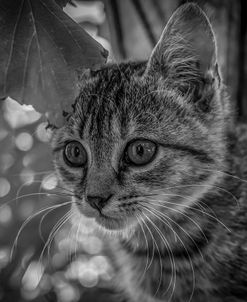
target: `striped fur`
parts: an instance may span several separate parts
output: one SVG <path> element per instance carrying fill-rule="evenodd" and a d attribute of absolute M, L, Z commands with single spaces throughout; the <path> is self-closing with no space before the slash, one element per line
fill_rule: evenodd
<path fill-rule="evenodd" d="M 170 20 L 148 62 L 113 64 L 82 76 L 81 92 L 74 105 L 74 111 L 64 127 L 55 131 L 53 142 L 55 164 L 59 177 L 66 188 L 74 192 L 76 204 L 74 210 L 79 214 L 95 218 L 95 231 L 104 234 L 112 247 L 117 273 L 115 284 L 124 297 L 132 301 L 197 301 L 245 301 L 243 297 L 247 296 L 247 252 L 246 185 L 231 174 L 235 168 L 240 171 L 230 154 L 238 152 L 237 145 L 233 148 L 230 143 L 231 115 L 230 104 L 220 77 L 217 64 L 215 39 L 209 21 L 202 11 L 195 4 L 187 4 L 179 9 Z M 143 167 L 131 167 L 123 161 L 123 154 L 127 143 L 136 138 L 143 138 L 156 142 L 158 151 L 154 161 Z M 63 159 L 63 150 L 66 143 L 73 140 L 80 141 L 88 153 L 88 164 L 82 168 L 70 168 Z M 86 195 L 111 196 L 102 209 L 100 214 L 88 204 Z M 236 201 L 240 203 L 240 208 L 236 207 Z"/>

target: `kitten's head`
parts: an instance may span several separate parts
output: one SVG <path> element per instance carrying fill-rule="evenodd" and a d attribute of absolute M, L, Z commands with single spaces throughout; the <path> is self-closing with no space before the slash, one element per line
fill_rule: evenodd
<path fill-rule="evenodd" d="M 129 227 L 133 229 L 145 218 L 152 216 L 152 220 L 156 219 L 155 212 L 150 213 L 150 208 L 164 212 L 171 217 L 178 213 L 175 209 L 193 205 L 209 190 L 219 177 L 217 170 L 221 170 L 224 164 L 226 123 L 228 114 L 228 104 L 223 92 L 216 57 L 216 47 L 214 35 L 208 19 L 198 6 L 189 4 L 179 8 L 170 19 L 148 61 L 144 63 L 125 63 L 118 65 L 110 65 L 83 78 L 81 92 L 75 103 L 74 112 L 64 127 L 56 131 L 53 141 L 56 168 L 64 187 L 73 192 L 77 210 L 95 219 L 98 224 L 109 230 L 123 230 Z"/>

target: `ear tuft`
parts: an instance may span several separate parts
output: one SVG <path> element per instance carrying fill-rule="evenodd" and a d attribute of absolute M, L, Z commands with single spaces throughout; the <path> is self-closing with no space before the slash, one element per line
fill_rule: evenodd
<path fill-rule="evenodd" d="M 183 80 L 187 82 L 190 81 L 196 81 L 199 77 L 204 78 L 208 72 L 216 68 L 216 46 L 214 34 L 212 28 L 208 19 L 204 12 L 196 4 L 190 3 L 179 7 L 172 16 L 168 22 L 157 44 L 152 53 L 147 66 L 146 74 L 157 72 L 161 73 L 164 76 L 172 78 L 174 82 Z"/>

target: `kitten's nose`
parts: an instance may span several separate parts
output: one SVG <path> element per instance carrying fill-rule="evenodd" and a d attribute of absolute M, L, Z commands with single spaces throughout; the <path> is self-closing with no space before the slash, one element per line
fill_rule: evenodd
<path fill-rule="evenodd" d="M 100 211 L 101 213 L 101 211 L 106 204 L 109 199 L 110 199 L 112 195 L 110 195 L 106 198 L 99 196 L 87 196 L 87 202 L 94 208 Z"/>

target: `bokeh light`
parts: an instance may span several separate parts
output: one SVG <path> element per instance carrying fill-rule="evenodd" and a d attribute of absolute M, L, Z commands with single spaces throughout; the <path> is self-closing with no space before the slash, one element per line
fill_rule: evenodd
<path fill-rule="evenodd" d="M 0 271 L 8 264 L 10 257 L 10 249 L 7 247 L 2 247 L 0 250 Z"/>
<path fill-rule="evenodd" d="M 54 174 L 56 173 L 53 173 L 49 174 L 50 175 L 44 177 L 42 181 L 42 184 L 41 185 L 43 189 L 47 190 L 51 190 L 55 189 L 58 183 L 58 180 L 56 175 Z"/>
<path fill-rule="evenodd" d="M 50 290 L 51 290 L 52 286 L 51 277 L 50 275 L 44 273 L 40 281 L 39 286 L 41 288 L 42 292 L 46 293 L 47 292 Z"/>
<path fill-rule="evenodd" d="M 101 255 L 97 255 L 97 256 L 92 257 L 90 261 L 93 267 L 97 270 L 100 275 L 109 272 L 111 267 L 109 261 L 106 256 Z"/>
<path fill-rule="evenodd" d="M 102 250 L 103 246 L 103 242 L 97 237 L 92 235 L 90 236 L 80 236 L 79 239 L 81 244 L 82 244 L 85 251 L 90 254 L 99 254 Z"/>
<path fill-rule="evenodd" d="M 34 261 L 32 261 L 27 268 L 25 273 L 22 279 L 22 283 L 23 289 L 30 291 L 35 290 L 38 286 L 41 279 L 44 271 L 44 267 L 43 266 L 40 262 Z"/>
<path fill-rule="evenodd" d="M 40 124 L 39 124 L 36 130 L 36 135 L 39 140 L 43 142 L 49 142 L 51 138 L 52 132 L 50 129 L 46 129 L 47 125 L 48 124 L 44 122 Z"/>
<path fill-rule="evenodd" d="M 80 283 L 85 287 L 91 288 L 97 285 L 99 280 L 99 276 L 97 270 L 96 270 L 92 267 L 89 266 L 84 269 L 85 270 L 80 271 L 79 278 Z"/>
<path fill-rule="evenodd" d="M 52 258 L 52 265 L 57 268 L 61 267 L 66 261 L 67 257 L 66 252 L 65 254 L 63 250 L 63 253 L 62 251 L 59 253 L 55 253 Z"/>
<path fill-rule="evenodd" d="M 23 184 L 28 185 L 32 184 L 34 180 L 35 176 L 35 174 L 33 170 L 26 168 L 22 170 L 20 174 L 20 179 Z"/>
<path fill-rule="evenodd" d="M 7 137 L 8 133 L 8 131 L 4 129 L 0 129 L 0 141 L 1 141 Z"/>
<path fill-rule="evenodd" d="M 15 142 L 17 148 L 22 151 L 27 151 L 31 149 L 33 145 L 33 140 L 32 136 L 28 133 L 26 132 L 22 132 L 16 137 Z"/>
<path fill-rule="evenodd" d="M 38 288 L 34 290 L 30 291 L 29 290 L 25 290 L 23 287 L 21 290 L 22 297 L 26 300 L 24 301 L 33 301 L 40 293 L 40 289 Z"/>
<path fill-rule="evenodd" d="M 0 178 L 0 198 L 5 196 L 9 193 L 11 186 L 9 182 L 6 178 Z"/>
<path fill-rule="evenodd" d="M 82 257 L 72 263 L 66 275 L 68 279 L 78 279 L 81 284 L 85 287 L 93 287 L 97 285 L 99 280 L 99 273 L 97 269 L 88 258 L 84 258 Z"/>
<path fill-rule="evenodd" d="M 6 205 L 5 204 L 2 208 L 1 206 L 0 217 L 0 224 L 7 224 L 11 221 L 12 217 L 12 210 L 10 206 Z"/>
<path fill-rule="evenodd" d="M 111 266 L 110 262 L 106 256 L 102 255 L 97 255 L 92 257 L 86 256 L 82 256 L 78 257 L 75 261 L 71 263 L 66 273 L 66 279 L 79 280 L 81 284 L 85 287 L 92 287 L 97 286 L 101 279 L 107 281 L 111 280 L 113 274 L 113 270 Z"/>
<path fill-rule="evenodd" d="M 58 290 L 57 291 L 58 302 L 75 302 L 79 300 L 80 296 L 79 291 L 71 285 L 67 283 L 63 282 L 63 283 L 61 282 Z"/>
<path fill-rule="evenodd" d="M 27 167 L 32 164 L 35 160 L 35 156 L 32 154 L 26 153 L 28 154 L 25 154 L 22 160 L 23 166 L 26 167 Z"/>
<path fill-rule="evenodd" d="M 0 156 L 0 169 L 2 172 L 3 173 L 5 172 L 14 164 L 15 160 L 12 154 L 5 153 L 1 155 Z"/>

